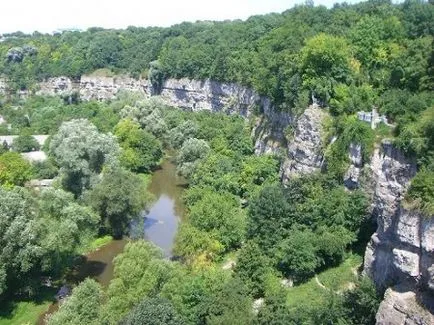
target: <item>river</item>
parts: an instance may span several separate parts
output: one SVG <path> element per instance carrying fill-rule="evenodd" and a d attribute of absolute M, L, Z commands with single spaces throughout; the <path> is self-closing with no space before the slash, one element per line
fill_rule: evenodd
<path fill-rule="evenodd" d="M 148 211 L 144 211 L 142 215 L 144 219 L 143 228 L 143 238 L 147 239 L 162 249 L 165 257 L 170 257 L 172 254 L 172 249 L 178 226 L 184 211 L 184 208 L 181 196 L 183 191 L 187 184 L 185 180 L 176 174 L 176 167 L 173 161 L 173 157 L 170 156 L 165 159 L 157 170 L 153 173 L 148 190 L 153 194 L 156 199 Z M 114 267 L 113 262 L 113 258 L 122 252 L 128 241 L 126 238 L 121 240 L 115 240 L 97 250 L 90 253 L 83 257 L 83 261 L 67 276 L 67 282 L 73 284 L 79 283 L 88 277 L 95 278 L 103 287 L 107 287 L 113 276 Z M 55 303 L 50 306 L 48 311 L 41 315 L 38 322 L 38 325 L 46 324 L 44 320 L 46 315 L 57 310 L 59 304 Z"/>

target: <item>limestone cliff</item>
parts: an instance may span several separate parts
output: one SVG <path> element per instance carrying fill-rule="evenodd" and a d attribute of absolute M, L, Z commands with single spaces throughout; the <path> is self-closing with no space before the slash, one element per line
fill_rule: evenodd
<path fill-rule="evenodd" d="M 209 80 L 200 81 L 185 79 L 167 79 L 161 87 L 159 95 L 169 105 L 193 111 L 207 110 L 213 112 L 221 112 L 229 114 L 237 114 L 247 118 L 253 118 L 253 112 L 258 113 L 254 121 L 255 125 L 253 133 L 255 141 L 255 150 L 256 154 L 265 153 L 276 153 L 285 143 L 284 130 L 293 121 L 290 113 L 280 111 L 272 104 L 268 98 L 259 95 L 251 89 L 234 83 L 222 83 Z M 51 78 L 39 84 L 38 94 L 53 95 L 68 95 L 74 92 L 79 93 L 81 100 L 110 100 L 115 98 L 119 91 L 123 90 L 140 92 L 148 96 L 154 93 L 152 86 L 146 78 L 137 80 L 126 76 L 105 77 L 99 76 L 82 76 L 77 82 L 65 77 Z"/>
<path fill-rule="evenodd" d="M 384 289 L 393 287 L 386 292 L 385 299 L 381 305 L 377 317 L 377 324 L 432 324 L 432 306 L 423 302 L 431 300 L 430 296 L 434 287 L 434 219 L 430 216 L 424 216 L 420 213 L 404 207 L 403 200 L 411 179 L 416 174 L 416 166 L 414 162 L 406 157 L 390 143 L 386 141 L 373 154 L 369 168 L 371 173 L 373 194 L 373 209 L 372 214 L 377 224 L 377 230 L 372 236 L 365 253 L 364 272 L 370 276 L 379 288 Z M 418 310 L 411 307 L 417 305 L 428 316 L 417 318 Z M 392 316 L 392 309 L 396 315 Z"/>
<path fill-rule="evenodd" d="M 281 168 L 282 177 L 283 181 L 287 181 L 291 176 L 310 173 L 320 170 L 323 160 L 322 139 L 321 132 L 323 120 L 325 118 L 326 114 L 324 110 L 316 106 L 311 106 L 305 110 L 303 114 L 298 119 L 293 133 L 290 137 L 290 140 L 288 146 L 288 154 Z"/>

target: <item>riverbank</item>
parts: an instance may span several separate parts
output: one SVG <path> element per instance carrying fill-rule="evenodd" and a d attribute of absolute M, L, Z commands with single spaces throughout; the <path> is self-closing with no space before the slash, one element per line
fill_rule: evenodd
<path fill-rule="evenodd" d="M 42 286 L 38 294 L 30 299 L 18 299 L 4 303 L 0 309 L 0 325 L 44 324 L 44 318 L 46 314 L 54 312 L 57 308 L 57 304 L 54 297 L 58 290 L 57 286 L 49 287 Z M 105 254 L 100 251 L 105 251 L 107 248 L 112 246 L 114 241 L 111 236 L 105 236 L 97 238 L 81 249 L 79 253 L 85 255 L 85 265 L 92 266 L 95 273 L 95 265 L 92 261 L 97 257 L 94 255 L 99 253 Z M 125 244 L 121 247 L 119 247 L 118 253 L 122 251 Z M 68 277 L 71 278 L 70 274 Z"/>
<path fill-rule="evenodd" d="M 65 275 L 62 280 L 57 281 L 55 287 L 51 288 L 42 287 L 43 294 L 31 300 L 17 300 L 10 303 L 6 306 L 0 308 L 0 325 L 45 324 L 44 320 L 47 314 L 55 312 L 58 306 L 54 296 L 61 285 L 75 286 L 89 276 L 98 281 L 105 289 L 113 277 L 114 268 L 113 259 L 122 252 L 128 240 L 115 240 L 110 236 L 103 236 L 92 241 L 79 249 L 76 254 L 81 255 L 75 264 Z M 187 185 L 186 180 L 177 175 L 173 156 L 169 153 L 152 175 L 143 175 L 143 179 L 147 183 L 149 193 L 155 198 L 150 208 L 142 213 L 143 225 L 139 227 L 139 236 L 143 237 L 161 248 L 166 256 L 171 256 L 174 239 L 184 212 L 184 208 L 182 200 L 182 193 Z"/>

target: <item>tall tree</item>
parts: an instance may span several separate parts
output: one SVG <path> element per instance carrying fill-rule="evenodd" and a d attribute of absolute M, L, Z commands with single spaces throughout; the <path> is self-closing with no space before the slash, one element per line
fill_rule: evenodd
<path fill-rule="evenodd" d="M 112 135 L 99 133 L 96 127 L 87 120 L 83 119 L 79 119 L 63 123 L 56 135 L 54 135 L 50 143 L 50 153 L 61 168 L 63 175 L 63 181 L 64 187 L 72 192 L 77 196 L 81 195 L 84 189 L 90 188 L 96 177 L 102 170 L 105 165 L 116 165 L 119 152 L 119 147 L 115 139 Z"/>

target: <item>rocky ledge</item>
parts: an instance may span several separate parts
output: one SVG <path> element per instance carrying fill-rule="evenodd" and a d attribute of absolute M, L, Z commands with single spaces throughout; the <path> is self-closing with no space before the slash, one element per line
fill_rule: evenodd
<path fill-rule="evenodd" d="M 168 105 L 194 111 L 201 111 L 222 112 L 228 114 L 236 114 L 248 119 L 256 113 L 255 125 L 253 133 L 255 137 L 255 150 L 256 154 L 267 153 L 275 153 L 285 145 L 284 129 L 293 121 L 290 113 L 279 111 L 267 97 L 261 96 L 251 89 L 234 83 L 224 83 L 208 80 L 201 81 L 182 78 L 184 79 L 167 79 L 161 87 L 159 95 Z M 102 76 L 82 76 L 78 81 L 65 77 L 51 78 L 39 84 L 37 94 L 54 96 L 56 95 L 67 96 L 77 92 L 82 100 L 113 100 L 120 91 L 131 91 L 140 92 L 147 96 L 156 93 L 147 79 L 135 79 L 125 76 L 106 77 Z M 0 91 L 7 88 L 5 82 L 0 80 Z"/>
<path fill-rule="evenodd" d="M 290 135 L 288 141 L 288 154 L 281 168 L 282 178 L 285 183 L 291 177 L 296 175 L 312 173 L 320 170 L 323 160 L 323 147 L 321 134 L 323 121 L 327 114 L 325 111 L 317 106 L 312 105 L 304 111 L 304 112 L 298 119 L 293 134 Z"/>

